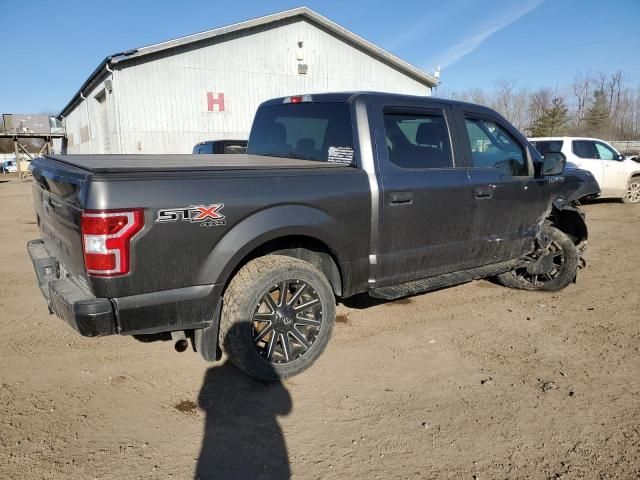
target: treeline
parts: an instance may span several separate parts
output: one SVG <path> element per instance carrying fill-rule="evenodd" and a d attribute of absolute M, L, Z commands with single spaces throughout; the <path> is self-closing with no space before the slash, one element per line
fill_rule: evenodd
<path fill-rule="evenodd" d="M 523 132 L 530 136 L 587 136 L 612 140 L 640 140 L 640 87 L 632 88 L 626 84 L 623 72 L 619 71 L 611 74 L 578 73 L 570 86 L 562 88 L 543 88 L 532 90 L 517 86 L 517 82 L 512 80 L 499 80 L 491 91 L 486 91 L 476 87 L 463 92 L 448 92 L 444 95 L 453 99 L 472 102 L 488 106 L 498 111 Z"/>

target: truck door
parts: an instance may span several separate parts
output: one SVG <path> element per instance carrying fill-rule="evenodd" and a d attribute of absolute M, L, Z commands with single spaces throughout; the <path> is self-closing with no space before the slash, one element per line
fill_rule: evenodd
<path fill-rule="evenodd" d="M 472 192 L 471 225 L 471 257 L 477 267 L 519 257 L 531 251 L 539 225 L 551 203 L 552 192 L 560 188 L 561 182 L 556 185 L 543 178 L 535 179 L 533 164 L 523 137 L 505 121 L 482 110 L 459 110 L 458 124 L 463 126 L 463 135 Z"/>
<path fill-rule="evenodd" d="M 417 108 L 414 100 L 410 105 L 379 106 L 375 114 L 375 143 L 381 187 L 381 214 L 375 285 L 391 284 L 464 269 L 468 263 L 467 251 L 471 200 L 469 179 L 465 170 L 450 106 L 426 101 L 424 107 Z"/>

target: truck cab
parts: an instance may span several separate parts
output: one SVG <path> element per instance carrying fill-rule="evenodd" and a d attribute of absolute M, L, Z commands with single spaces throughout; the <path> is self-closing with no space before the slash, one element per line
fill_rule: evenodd
<path fill-rule="evenodd" d="M 549 181 L 542 173 L 542 159 L 521 134 L 496 112 L 479 105 L 429 98 L 364 93 L 356 94 L 301 96 L 298 104 L 292 104 L 285 98 L 265 102 L 257 112 L 247 152 L 262 155 L 283 155 L 351 166 L 366 171 L 371 191 L 371 219 L 370 240 L 375 259 L 370 266 L 370 286 L 376 287 L 502 261 L 515 257 L 532 242 L 553 198 L 562 189 L 562 183 Z M 341 157 L 332 155 L 338 149 L 343 153 Z"/>

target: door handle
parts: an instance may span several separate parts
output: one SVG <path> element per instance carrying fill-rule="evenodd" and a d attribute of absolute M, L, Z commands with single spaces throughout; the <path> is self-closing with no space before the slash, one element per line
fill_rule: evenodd
<path fill-rule="evenodd" d="M 391 205 L 410 205 L 413 200 L 413 193 L 405 191 L 406 192 L 392 192 L 389 197 Z"/>
<path fill-rule="evenodd" d="M 474 194 L 476 199 L 491 199 L 493 196 L 495 185 L 488 185 L 484 186 L 479 186 L 474 189 Z"/>

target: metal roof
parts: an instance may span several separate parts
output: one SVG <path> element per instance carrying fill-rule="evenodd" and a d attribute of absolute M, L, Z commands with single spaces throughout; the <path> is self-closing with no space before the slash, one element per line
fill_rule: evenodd
<path fill-rule="evenodd" d="M 352 44 L 419 81 L 431 87 L 438 86 L 438 79 L 403 60 L 330 20 L 307 7 L 303 6 L 292 9 L 242 22 L 146 46 L 107 56 L 83 84 L 71 100 L 62 110 L 58 116 L 60 118 L 67 114 L 81 99 L 84 91 L 107 72 L 110 66 L 155 53 L 160 52 L 244 30 L 266 25 L 276 22 L 296 17 L 301 17 L 324 28 L 343 40 Z"/>

